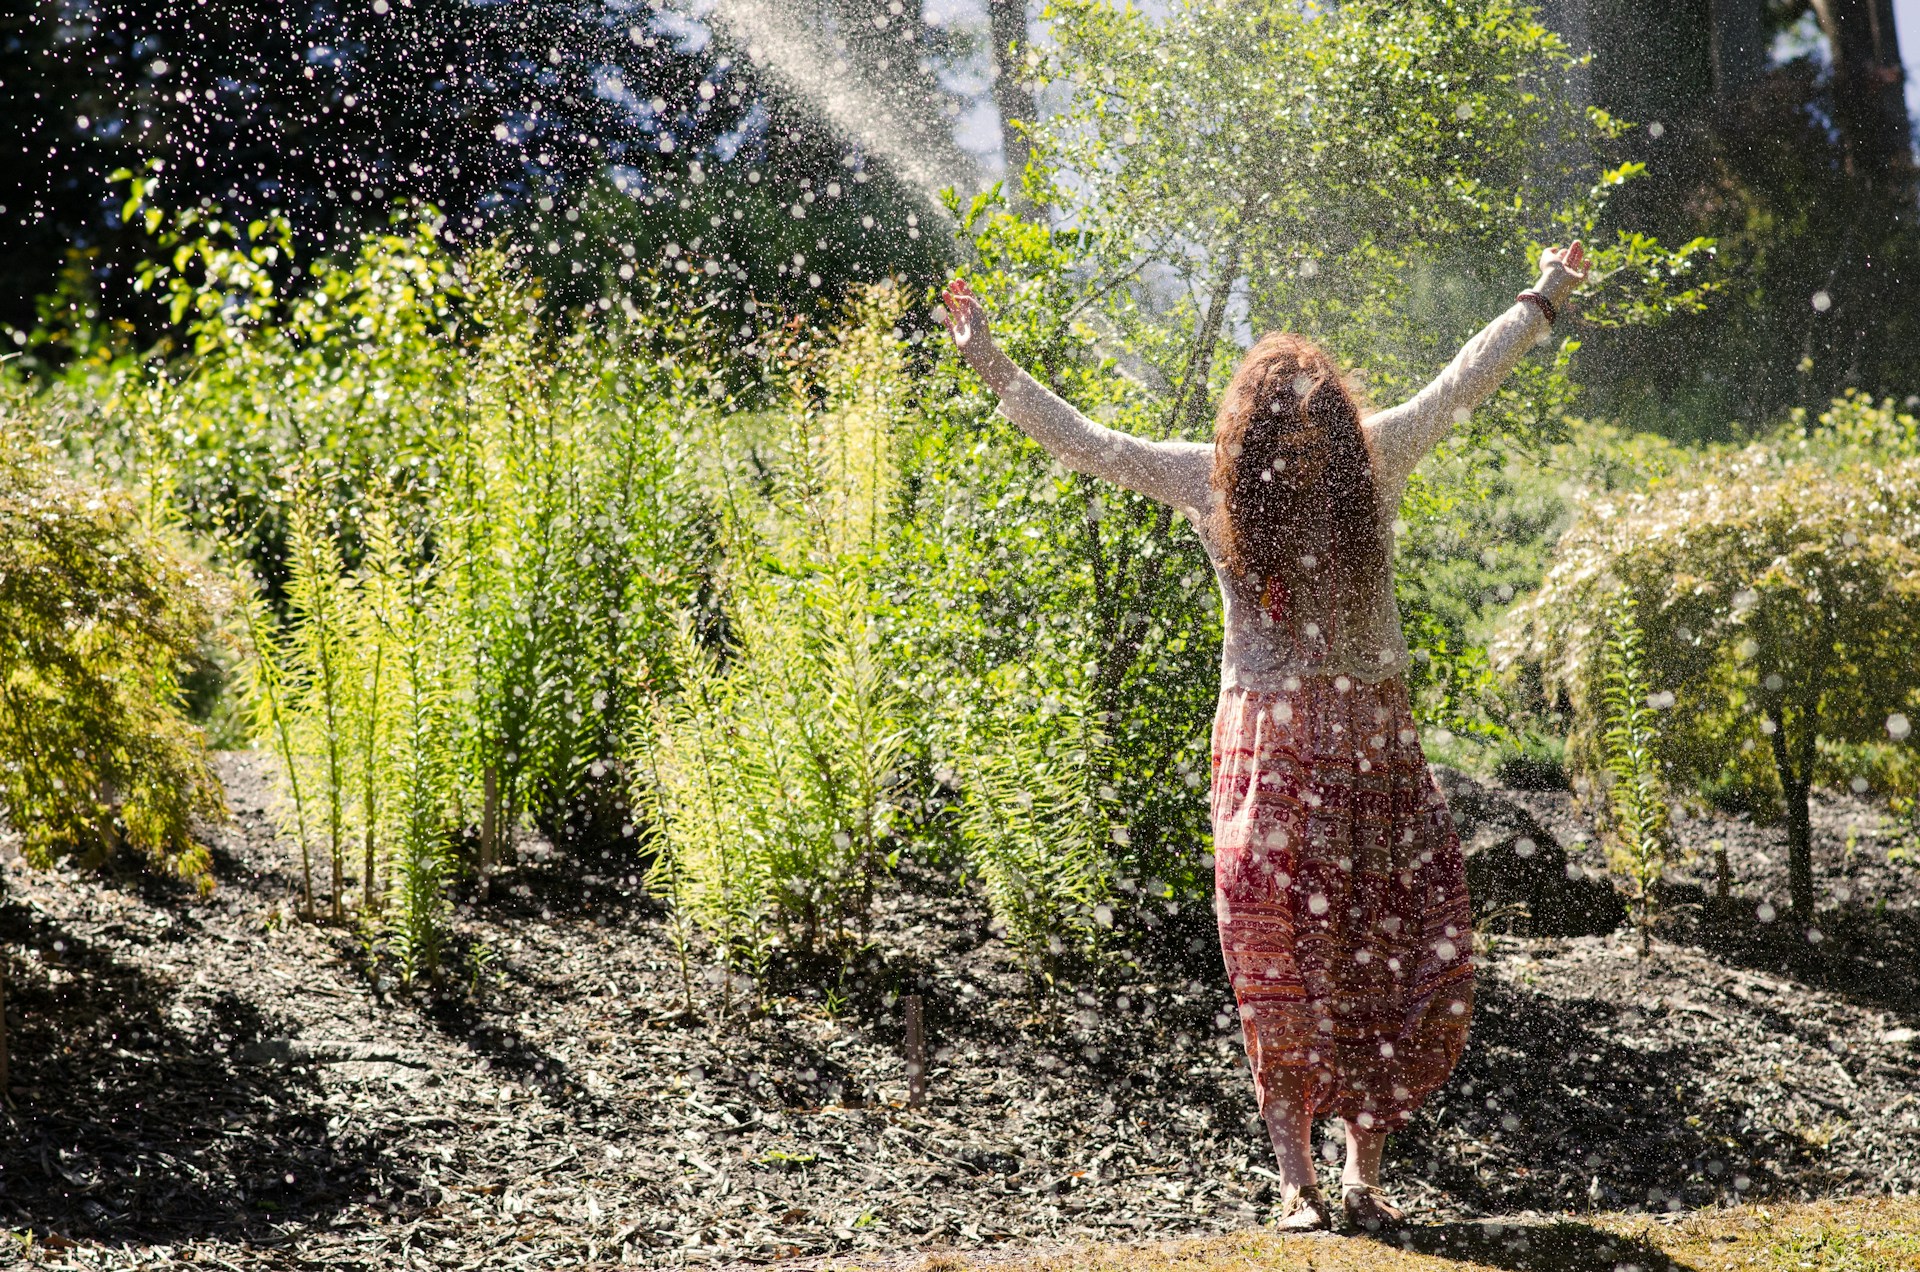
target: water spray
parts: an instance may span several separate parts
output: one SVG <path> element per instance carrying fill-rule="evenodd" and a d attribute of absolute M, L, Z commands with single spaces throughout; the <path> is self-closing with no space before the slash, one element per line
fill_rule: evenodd
<path fill-rule="evenodd" d="M 906 101 L 903 94 L 887 92 L 866 67 L 859 66 L 824 33 L 792 12 L 797 6 L 777 0 L 717 0 L 706 19 L 725 29 L 757 67 L 772 72 L 788 89 L 812 102 L 824 118 L 870 153 L 881 159 L 936 217 L 949 221 L 938 194 L 949 185 L 967 195 L 983 183 L 979 167 L 945 136 L 943 123 L 928 129 L 924 116 L 934 103 Z"/>

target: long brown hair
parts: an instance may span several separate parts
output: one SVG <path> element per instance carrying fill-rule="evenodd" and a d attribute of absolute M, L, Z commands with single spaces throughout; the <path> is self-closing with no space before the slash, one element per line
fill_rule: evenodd
<path fill-rule="evenodd" d="M 1213 510 L 1215 531 L 1229 568 L 1238 575 L 1285 582 L 1302 574 L 1301 557 L 1331 544 L 1328 560 L 1315 565 L 1331 570 L 1336 595 L 1350 614 L 1362 612 L 1390 582 L 1382 549 L 1372 467 L 1354 395 L 1330 358 L 1310 341 L 1288 332 L 1266 334 L 1246 355 L 1227 388 L 1216 417 L 1215 454 L 1210 484 L 1220 495 Z"/>

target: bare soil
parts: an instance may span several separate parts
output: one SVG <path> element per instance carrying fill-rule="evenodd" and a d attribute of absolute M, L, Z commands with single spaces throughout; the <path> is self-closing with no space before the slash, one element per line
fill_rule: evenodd
<path fill-rule="evenodd" d="M 299 862 L 266 818 L 263 757 L 223 757 L 235 822 L 212 831 L 220 885 L 207 899 L 144 879 L 6 867 L 0 936 L 9 955 L 12 1103 L 0 1116 L 0 1220 L 44 1266 L 115 1266 L 189 1259 L 227 1267 L 562 1267 L 744 1262 L 1230 1232 L 1265 1218 L 1275 1187 L 1206 913 L 1158 909 L 1133 958 L 1088 974 L 1078 990 L 1036 1000 L 976 897 L 943 872 L 908 866 L 877 909 L 872 956 L 847 977 L 789 968 L 759 993 L 724 984 L 693 951 L 690 1013 L 666 916 L 637 887 L 638 862 L 570 856 L 531 841 L 485 899 L 464 899 L 447 983 L 406 990 L 373 966 L 352 931 L 296 920 Z M 1455 1079 L 1389 1147 L 1388 1178 L 1419 1234 L 1466 1222 L 1612 1210 L 1659 1215 L 1751 1200 L 1907 1194 L 1920 1190 L 1920 874 L 1871 802 L 1827 793 L 1817 804 L 1818 941 L 1786 920 L 1784 831 L 1722 816 L 1685 824 L 1660 936 L 1644 961 L 1630 930 L 1592 932 L 1607 900 L 1594 834 L 1566 794 L 1485 788 L 1447 777 L 1489 894 L 1473 1040 Z M 933 1063 L 926 1106 L 908 1108 L 901 1017 L 905 993 L 922 996 Z M 1727 846 L 1731 895 L 1717 897 L 1711 844 Z"/>

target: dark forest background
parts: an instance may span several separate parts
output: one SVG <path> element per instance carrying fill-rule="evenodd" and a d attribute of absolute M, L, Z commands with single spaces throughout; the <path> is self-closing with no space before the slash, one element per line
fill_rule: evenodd
<path fill-rule="evenodd" d="M 928 193 L 824 109 L 818 88 L 777 72 L 733 13 L 773 12 L 831 49 L 934 172 L 971 192 L 999 162 L 961 152 L 951 123 L 967 111 L 996 118 L 1001 150 L 1023 160 L 1022 141 L 1006 122 L 1035 110 L 1025 83 L 992 61 L 1039 13 L 1021 0 L 989 0 L 971 24 L 924 0 L 819 0 L 770 6 L 544 0 L 322 0 L 270 10 L 223 0 L 3 0 L 0 24 L 0 324 L 22 331 L 88 312 L 109 320 L 151 311 L 131 305 L 129 269 L 148 244 L 121 223 L 113 171 L 161 164 L 158 204 L 218 203 L 236 221 L 279 208 L 291 217 L 301 257 L 346 248 L 408 200 L 438 206 L 455 241 L 514 240 L 555 298 L 575 303 L 622 288 L 621 263 L 657 259 L 664 243 L 704 240 L 730 267 L 710 283 L 787 307 L 837 299 L 849 285 L 887 272 L 931 282 L 951 247 L 942 233 L 920 233 Z M 1891 0 L 1551 0 L 1542 14 L 1577 49 L 1590 49 L 1589 102 L 1633 123 L 1609 161 L 1643 161 L 1648 173 L 1613 203 L 1611 216 L 1670 242 L 1715 237 L 1724 283 L 1709 308 L 1649 334 L 1589 333 L 1583 368 L 1589 411 L 1689 439 L 1731 437 L 1848 388 L 1902 396 L 1920 386 L 1920 256 L 1913 147 Z"/>

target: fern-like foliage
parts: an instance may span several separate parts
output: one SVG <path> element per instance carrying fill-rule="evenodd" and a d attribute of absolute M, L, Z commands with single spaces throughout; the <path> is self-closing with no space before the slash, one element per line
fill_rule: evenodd
<path fill-rule="evenodd" d="M 657 856 L 649 884 L 688 923 L 706 933 L 729 968 L 758 977 L 777 948 L 850 960 L 867 940 L 875 884 L 895 862 L 892 788 L 904 749 L 906 705 L 882 659 L 883 561 L 896 485 L 893 430 L 905 383 L 904 354 L 894 327 L 900 297 L 886 289 L 859 300 L 839 346 L 796 369 L 796 406 L 774 451 L 769 500 L 749 500 L 730 488 L 719 530 L 734 566 L 726 575 L 727 640 L 720 650 L 704 648 L 684 622 L 673 661 L 676 691 L 662 692 L 630 751 L 630 765 Z"/>
<path fill-rule="evenodd" d="M 376 645 L 375 666 L 386 687 L 365 736 L 373 742 L 363 760 L 370 772 L 364 809 L 370 818 L 366 869 L 373 871 L 376 843 L 386 849 L 391 898 L 375 918 L 370 883 L 368 920 L 383 937 L 406 982 L 439 974 L 450 914 L 446 888 L 457 872 L 450 832 L 455 786 L 455 755 L 451 746 L 458 679 L 447 673 L 457 666 L 446 590 L 439 577 L 426 568 L 413 569 L 390 525 L 381 519 L 373 529 L 368 571 L 361 581 L 360 598 L 368 617 L 366 629 Z"/>
<path fill-rule="evenodd" d="M 351 834 L 350 807 L 353 797 L 353 754 L 361 711 L 356 663 L 361 652 L 355 638 L 349 583 L 335 539 L 324 530 L 322 505 L 311 481 L 303 481 L 295 496 L 291 519 L 288 602 L 292 623 L 286 648 L 289 660 L 283 676 L 292 720 L 300 741 L 298 755 L 306 767 L 304 779 L 319 824 L 311 828 L 318 834 L 330 875 L 330 912 L 336 923 L 344 918 L 345 864 Z"/>
<path fill-rule="evenodd" d="M 1643 643 L 1633 596 L 1622 588 L 1610 600 L 1606 614 L 1608 629 L 1602 651 L 1602 701 L 1604 722 L 1600 737 L 1608 783 L 1607 794 L 1613 861 L 1629 883 L 1643 956 L 1649 949 L 1657 886 L 1667 860 L 1668 803 L 1658 760 L 1658 715 L 1644 664 Z"/>
<path fill-rule="evenodd" d="M 1107 846 L 1113 833 L 1100 793 L 1099 771 L 1106 742 L 1088 713 L 1073 704 L 1022 712 L 1007 701 L 994 716 L 999 728 L 982 721 L 968 730 L 955 763 L 963 788 L 961 833 L 970 872 L 977 877 L 1008 943 L 1024 957 L 1032 981 L 1051 983 L 1063 955 L 1096 946 L 1102 925 L 1096 919 L 1113 874 Z"/>
<path fill-rule="evenodd" d="M 742 703 L 739 684 L 722 673 L 694 636 L 691 624 L 681 625 L 675 652 L 679 693 L 657 699 L 632 748 L 639 782 L 635 793 L 645 815 L 648 844 L 655 854 L 647 885 L 709 935 L 728 973 L 761 974 L 770 951 L 771 833 L 777 833 L 777 818 L 761 803 L 761 777 L 769 758 L 755 751 L 756 735 L 737 727 Z"/>

